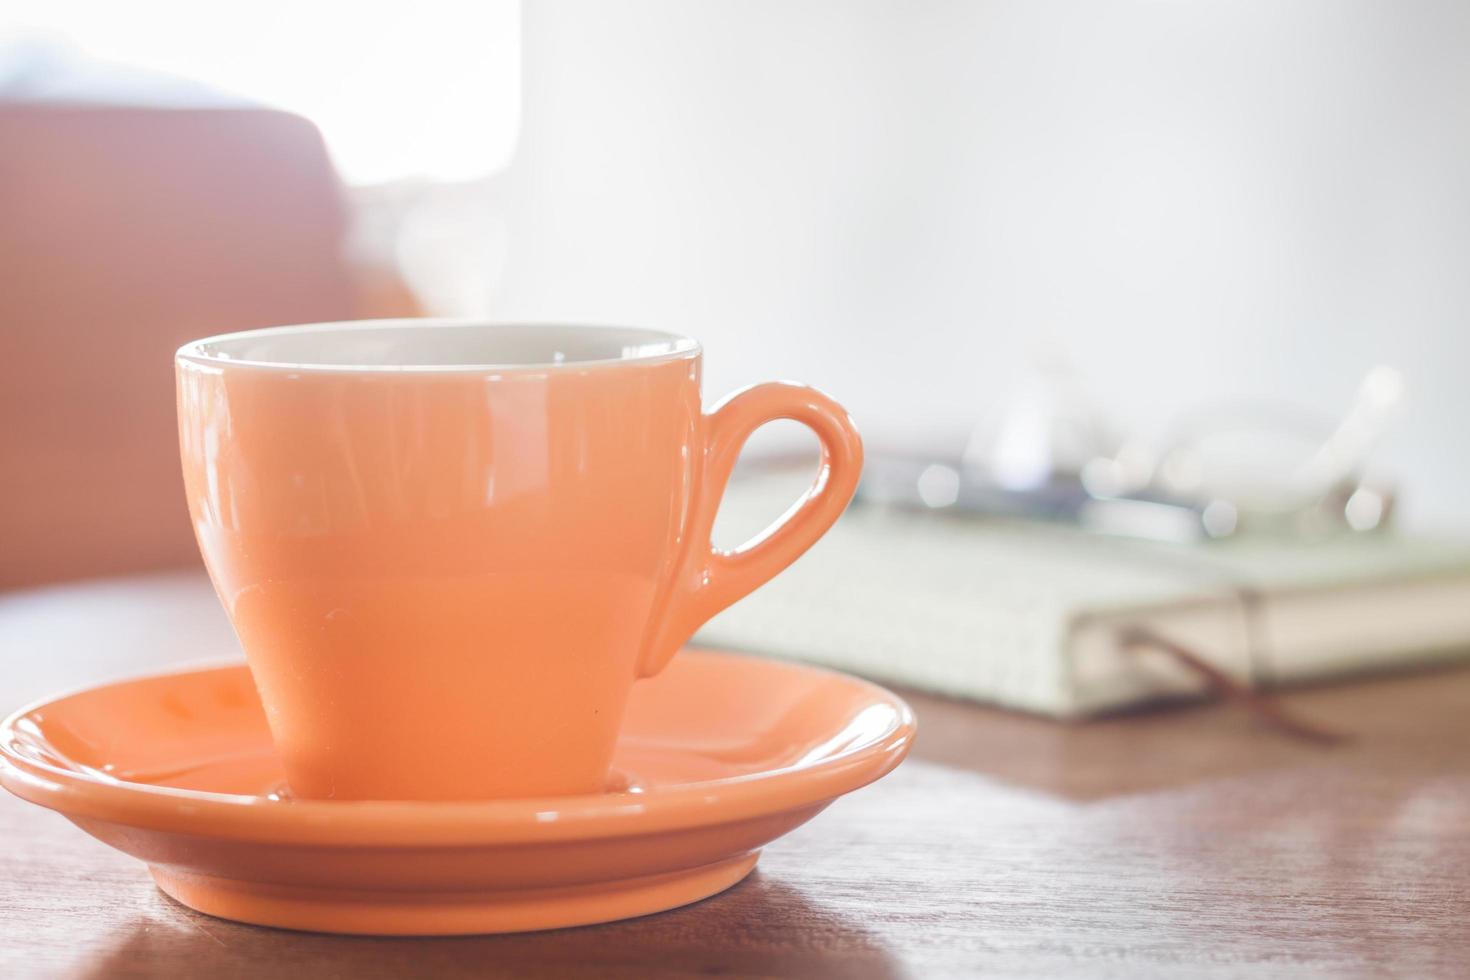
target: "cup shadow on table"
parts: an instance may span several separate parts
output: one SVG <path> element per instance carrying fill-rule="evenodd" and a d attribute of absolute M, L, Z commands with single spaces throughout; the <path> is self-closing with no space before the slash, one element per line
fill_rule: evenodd
<path fill-rule="evenodd" d="M 683 908 L 623 922 L 533 933 L 462 937 L 357 937 L 295 932 L 239 924 L 196 913 L 158 892 L 156 908 L 120 930 L 69 975 L 76 980 L 207 976 L 215 980 L 269 976 L 371 978 L 413 976 L 454 977 L 621 977 L 738 975 L 880 979 L 907 976 L 877 936 L 807 897 L 801 891 L 765 877 L 758 870 L 729 891 Z"/>

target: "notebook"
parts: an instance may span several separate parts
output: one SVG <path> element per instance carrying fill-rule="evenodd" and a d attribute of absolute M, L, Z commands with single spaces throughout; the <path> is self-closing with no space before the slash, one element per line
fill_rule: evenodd
<path fill-rule="evenodd" d="M 1174 641 L 1242 683 L 1268 687 L 1444 662 L 1470 656 L 1470 541 L 1399 537 L 1390 532 L 1339 536 L 1310 543 L 1249 538 L 1198 545 L 1169 545 L 1100 535 L 1057 525 L 994 521 L 855 504 L 817 545 L 777 578 L 712 620 L 695 638 L 701 644 L 778 656 L 851 671 L 880 681 L 1061 718 L 1081 718 L 1157 701 L 1201 696 L 1208 688 L 1200 673 L 1164 652 L 1131 647 L 1120 639 L 1129 628 L 1141 628 Z M 723 505 L 716 540 L 723 544 L 749 536 L 782 512 L 794 496 L 792 480 L 765 476 L 733 482 Z"/>

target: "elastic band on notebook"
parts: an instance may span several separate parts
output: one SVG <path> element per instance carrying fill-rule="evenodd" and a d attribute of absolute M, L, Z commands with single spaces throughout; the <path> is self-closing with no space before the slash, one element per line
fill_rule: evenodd
<path fill-rule="evenodd" d="M 1122 649 L 1151 648 L 1164 652 L 1205 681 L 1208 687 L 1224 699 L 1239 703 L 1270 728 L 1296 738 L 1321 744 L 1335 744 L 1349 740 L 1350 736 L 1295 717 L 1284 708 L 1278 700 L 1252 683 L 1241 683 L 1203 657 L 1171 639 L 1142 627 L 1130 626 L 1119 631 L 1118 640 Z"/>

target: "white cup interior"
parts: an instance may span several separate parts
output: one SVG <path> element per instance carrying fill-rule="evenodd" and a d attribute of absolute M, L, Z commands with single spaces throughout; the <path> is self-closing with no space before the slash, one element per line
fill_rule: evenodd
<path fill-rule="evenodd" d="M 566 366 L 606 365 L 692 355 L 700 351 L 697 342 L 685 336 L 637 328 L 550 324 L 524 324 L 425 319 L 342 322 L 271 328 L 205 338 L 186 345 L 177 352 L 180 358 L 211 363 L 296 370 L 486 370 L 551 369 Z"/>

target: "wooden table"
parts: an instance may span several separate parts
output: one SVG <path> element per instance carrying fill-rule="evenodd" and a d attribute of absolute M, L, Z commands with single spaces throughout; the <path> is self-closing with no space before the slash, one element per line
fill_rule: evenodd
<path fill-rule="evenodd" d="M 238 925 L 193 913 L 159 894 L 139 864 L 86 837 L 60 817 L 5 796 L 0 808 L 0 978 L 532 976 L 563 977 L 752 976 L 812 977 L 1096 976 L 1466 977 L 1470 968 L 1470 669 L 1312 690 L 1287 699 L 1299 714 L 1355 734 L 1351 743 L 1325 747 L 1284 738 L 1230 707 L 1183 708 L 1073 727 L 915 696 L 922 731 L 914 756 L 891 777 L 836 804 L 812 823 L 767 849 L 756 874 L 729 892 L 690 907 L 630 922 L 537 934 L 451 939 L 339 938 Z M 0 697 L 7 705 L 63 687 L 229 651 L 234 644 L 205 583 L 192 577 L 153 578 L 0 597 Z"/>

